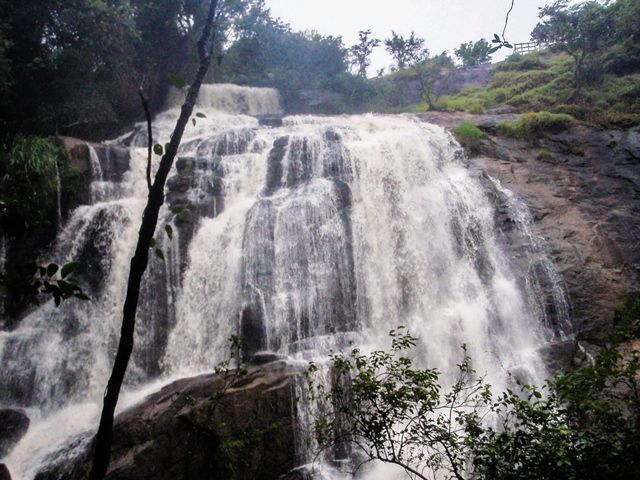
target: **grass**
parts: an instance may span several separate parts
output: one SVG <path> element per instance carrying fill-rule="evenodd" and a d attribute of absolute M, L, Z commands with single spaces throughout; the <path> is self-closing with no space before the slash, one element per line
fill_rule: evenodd
<path fill-rule="evenodd" d="M 499 125 L 499 131 L 501 134 L 515 138 L 533 140 L 539 137 L 542 133 L 549 132 L 555 133 L 560 132 L 569 128 L 577 123 L 575 118 L 569 115 L 543 111 L 539 112 L 531 112 L 524 114 L 517 120 L 513 122 L 505 122 Z"/>
<path fill-rule="evenodd" d="M 482 113 L 490 108 L 505 104 L 512 106 L 523 112 L 543 112 L 569 115 L 580 121 L 603 126 L 631 127 L 640 124 L 640 74 L 618 75 L 604 74 L 596 81 L 584 87 L 582 98 L 579 103 L 574 100 L 575 87 L 574 83 L 572 58 L 565 54 L 554 55 L 534 53 L 527 55 L 513 55 L 495 69 L 491 83 L 486 88 L 474 86 L 466 88 L 458 94 L 441 97 L 438 103 L 438 108 L 448 111 L 464 111 L 472 113 Z"/>
<path fill-rule="evenodd" d="M 468 154 L 475 154 L 479 152 L 482 139 L 485 135 L 477 126 L 470 122 L 462 122 L 456 129 L 454 132 L 456 138 Z"/>

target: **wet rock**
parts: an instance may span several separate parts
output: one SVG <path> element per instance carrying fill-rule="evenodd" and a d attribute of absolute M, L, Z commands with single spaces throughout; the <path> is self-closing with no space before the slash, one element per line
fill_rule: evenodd
<path fill-rule="evenodd" d="M 289 142 L 289 136 L 277 138 L 274 142 L 268 158 L 268 165 L 267 169 L 265 193 L 270 194 L 281 188 L 282 184 L 283 165 L 282 164 Z"/>
<path fill-rule="evenodd" d="M 22 410 L 2 409 L 0 412 L 0 458 L 5 457 L 25 435 L 30 425 L 30 420 Z M 0 479 L 3 478 L 0 468 Z"/>
<path fill-rule="evenodd" d="M 264 351 L 260 352 L 257 352 L 251 356 L 249 361 L 249 365 L 256 366 L 264 365 L 270 363 L 277 361 L 282 361 L 288 358 L 284 355 L 278 354 L 273 352 Z"/>
<path fill-rule="evenodd" d="M 631 295 L 640 290 L 640 169 L 640 133 L 635 131 L 600 130 L 583 126 L 577 126 L 562 132 L 543 134 L 534 148 L 531 143 L 494 135 L 485 127 L 491 137 L 483 142 L 482 155 L 473 159 L 473 164 L 514 192 L 526 203 L 533 215 L 532 233 L 545 239 L 548 251 L 564 281 L 571 304 L 574 331 L 579 340 L 598 343 L 610 330 L 615 310 L 621 307 Z M 453 129 L 462 121 L 470 121 L 479 125 L 488 125 L 496 121 L 495 115 L 449 114 L 445 112 L 421 115 L 424 120 Z M 517 249 L 521 241 L 514 234 L 513 223 L 506 211 L 499 211 L 496 221 L 508 240 Z"/>
<path fill-rule="evenodd" d="M 96 144 L 93 145 L 99 160 L 103 176 L 103 180 L 109 181 L 120 182 L 124 174 L 129 170 L 130 158 L 130 150 L 116 145 Z"/>
<path fill-rule="evenodd" d="M 92 177 L 91 165 L 88 145 L 85 141 L 69 137 L 59 137 L 60 142 L 67 152 L 67 157 L 71 168 L 75 173 L 75 177 L 65 179 L 66 182 L 73 182 L 73 185 L 65 184 L 62 185 L 62 193 L 61 204 L 63 217 L 66 221 L 70 212 L 78 206 L 90 204 L 91 201 L 90 188 Z"/>
<path fill-rule="evenodd" d="M 267 115 L 258 116 L 259 125 L 264 126 L 271 127 L 275 128 L 283 126 L 283 116 Z"/>
<path fill-rule="evenodd" d="M 576 353 L 576 342 L 571 340 L 561 341 L 551 342 L 547 344 L 542 348 L 538 350 L 539 354 L 552 371 L 566 371 L 574 366 L 574 357 Z"/>
<path fill-rule="evenodd" d="M 8 469 L 5 464 L 0 464 L 0 480 L 12 480 L 12 478 Z"/>
<path fill-rule="evenodd" d="M 252 355 L 259 350 L 267 347 L 266 342 L 266 328 L 264 320 L 264 313 L 260 301 L 250 301 L 242 308 L 240 323 L 240 336 L 242 340 L 242 346 L 244 354 L 248 356 Z"/>
<path fill-rule="evenodd" d="M 247 375 L 236 378 L 224 391 L 225 380 L 222 375 L 206 375 L 180 380 L 151 395 L 139 405 L 119 415 L 115 422 L 111 464 L 106 478 L 110 480 L 198 480 L 208 478 L 276 480 L 296 467 L 295 428 L 295 383 L 303 371 L 298 367 L 279 360 L 259 368 L 249 366 Z M 90 465 L 90 449 L 74 461 L 65 460 L 53 461 L 48 468 L 37 475 L 36 480 L 78 480 L 86 478 Z"/>
<path fill-rule="evenodd" d="M 304 466 L 295 469 L 280 477 L 278 480 L 312 480 L 316 477 L 314 474 L 308 467 Z"/>

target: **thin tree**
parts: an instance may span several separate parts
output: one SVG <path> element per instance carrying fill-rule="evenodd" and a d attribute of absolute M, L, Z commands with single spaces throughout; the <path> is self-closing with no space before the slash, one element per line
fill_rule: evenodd
<path fill-rule="evenodd" d="M 605 6 L 594 0 L 574 5 L 567 0 L 558 0 L 553 3 L 540 9 L 539 16 L 541 20 L 532 32 L 532 38 L 542 44 L 549 44 L 552 50 L 564 52 L 571 56 L 574 61 L 574 77 L 575 87 L 574 100 L 582 100 L 582 89 L 589 73 L 593 73 L 598 70 L 596 55 L 611 35 L 611 19 Z"/>
<path fill-rule="evenodd" d="M 164 193 L 166 180 L 171 169 L 184 133 L 185 128 L 191 116 L 204 78 L 210 66 L 212 53 L 210 48 L 214 35 L 213 25 L 216 14 L 218 0 L 211 0 L 203 31 L 198 43 L 199 67 L 192 84 L 189 88 L 172 136 L 161 161 L 153 183 L 149 189 L 148 200 L 144 212 L 135 253 L 131 261 L 119 344 L 111 375 L 104 396 L 104 403 L 95 444 L 94 458 L 89 480 L 102 480 L 105 476 L 108 468 L 113 435 L 113 423 L 115 410 L 130 357 L 133 350 L 135 323 L 142 277 L 148 265 L 149 252 L 157 224 L 160 209 L 164 202 Z"/>
<path fill-rule="evenodd" d="M 371 30 L 359 31 L 359 39 L 358 43 L 349 48 L 348 52 L 352 60 L 352 64 L 357 67 L 359 76 L 366 78 L 367 76 L 367 70 L 371 63 L 370 58 L 373 51 L 376 47 L 380 45 L 380 39 L 370 38 Z"/>
<path fill-rule="evenodd" d="M 425 40 L 416 36 L 414 31 L 412 31 L 409 37 L 405 38 L 392 30 L 392 36 L 384 40 L 385 49 L 393 58 L 399 70 L 404 69 L 410 62 L 414 61 L 419 52 L 423 51 Z"/>

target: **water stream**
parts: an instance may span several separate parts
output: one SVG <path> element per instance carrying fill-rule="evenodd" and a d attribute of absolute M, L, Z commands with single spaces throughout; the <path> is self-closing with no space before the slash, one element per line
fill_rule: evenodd
<path fill-rule="evenodd" d="M 483 183 L 466 165 L 459 147 L 444 129 L 404 116 L 285 117 L 282 126 L 261 126 L 258 116 L 281 113 L 277 91 L 222 85 L 204 87 L 197 109 L 205 115 L 187 129 L 155 237 L 166 259 L 153 258 L 145 277 L 136 332 L 136 348 L 127 377 L 128 405 L 170 379 L 206 371 L 225 358 L 229 335 L 240 334 L 248 350 L 274 350 L 296 359 L 319 358 L 353 340 L 367 348 L 384 348 L 388 331 L 402 324 L 421 339 L 416 352 L 420 365 L 438 367 L 448 376 L 460 358 L 460 346 L 467 342 L 476 370 L 498 389 L 507 386 L 507 371 L 541 384 L 547 374 L 537 350 L 567 325 L 569 315 L 561 287 L 547 299 L 538 298 L 546 292 L 529 282 L 558 282 L 553 264 L 547 259 L 533 278 L 512 254 L 495 220 L 495 209 Z M 51 452 L 70 437 L 97 426 L 98 405 L 106 382 L 117 341 L 129 262 L 146 197 L 146 140 L 144 126 L 110 144 L 129 149 L 129 167 L 120 181 L 105 181 L 97 151 L 89 149 L 92 171 L 91 204 L 77 208 L 62 229 L 51 257 L 59 261 L 77 260 L 83 265 L 79 273 L 93 300 L 88 303 L 69 301 L 56 309 L 50 302 L 26 316 L 15 331 L 0 333 L 0 406 L 26 408 L 33 420 L 29 435 L 4 459 L 16 479 L 31 479 Z M 167 110 L 154 120 L 155 136 L 161 144 L 167 141 L 178 113 L 180 94 L 173 92 Z M 517 229 L 531 228 L 522 206 L 511 203 L 520 220 Z M 556 304 L 555 315 L 542 314 L 541 301 Z M 545 251 L 538 244 L 527 254 L 539 260 Z M 164 224 L 172 225 L 173 239 L 164 234 Z"/>

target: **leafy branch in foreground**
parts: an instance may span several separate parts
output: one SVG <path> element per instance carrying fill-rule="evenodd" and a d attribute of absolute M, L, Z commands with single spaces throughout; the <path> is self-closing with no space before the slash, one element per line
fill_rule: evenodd
<path fill-rule="evenodd" d="M 409 354 L 417 339 L 402 329 L 391 332 L 391 350 L 364 354 L 358 349 L 331 355 L 332 381 L 328 388 L 314 378 L 319 368 L 312 363 L 309 373 L 311 397 L 322 407 L 311 428 L 320 452 L 331 460 L 331 452 L 347 444 L 355 471 L 373 460 L 398 465 L 412 478 L 428 478 L 494 480 L 591 480 L 640 478 L 640 355 L 631 344 L 603 347 L 590 366 L 557 375 L 541 388 L 513 379 L 514 388 L 494 396 L 490 387 L 473 369 L 465 347 L 457 376 L 450 387 L 443 387 L 438 370 L 415 368 Z"/>
<path fill-rule="evenodd" d="M 413 366 L 413 360 L 407 356 L 409 350 L 416 345 L 417 339 L 403 329 L 389 332 L 392 340 L 390 352 L 376 351 L 364 355 L 357 347 L 347 354 L 335 353 L 330 358 L 336 380 L 330 391 L 325 391 L 322 384 L 310 384 L 316 399 L 330 404 L 329 413 L 317 419 L 313 425 L 313 431 L 322 450 L 343 442 L 352 445 L 356 458 L 356 469 L 374 460 L 397 465 L 416 478 L 427 479 L 433 472 L 460 480 L 464 479 L 466 469 L 465 428 L 467 411 L 476 412 L 491 400 L 491 392 L 471 367 L 470 359 L 463 346 L 463 360 L 458 366 L 458 375 L 452 387 L 444 393 L 438 381 L 441 374 L 435 369 L 418 369 Z"/>

